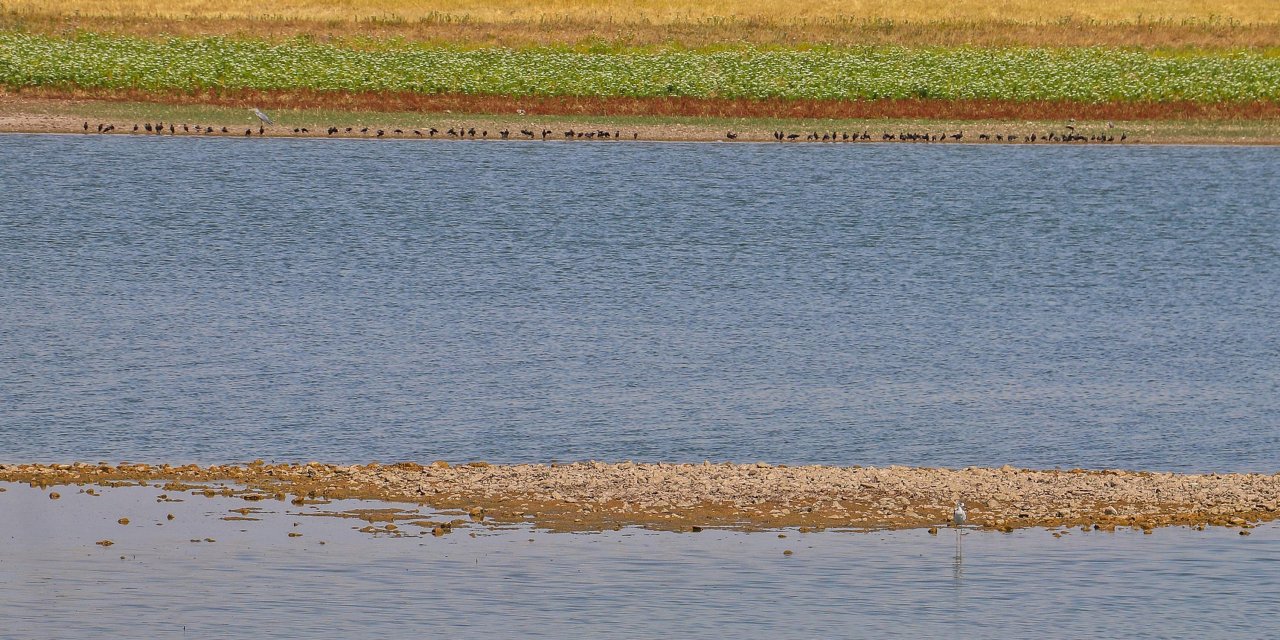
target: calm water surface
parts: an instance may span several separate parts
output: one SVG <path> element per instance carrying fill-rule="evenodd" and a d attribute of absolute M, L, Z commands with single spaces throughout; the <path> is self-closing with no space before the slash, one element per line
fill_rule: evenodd
<path fill-rule="evenodd" d="M 486 143 L 240 140 L 11 135 L 0 137 L 0 452 L 2 460 L 141 459 L 169 461 L 474 459 L 768 460 L 787 463 L 1074 466 L 1190 470 L 1280 470 L 1280 148 Z"/>
<path fill-rule="evenodd" d="M 186 501 L 156 503 L 160 488 L 103 489 L 99 498 L 62 488 L 62 500 L 50 501 L 45 491 L 1 483 L 0 511 L 0 581 L 9 586 L 0 600 L 0 638 L 122 637 L 137 638 L 567 637 L 690 638 L 1066 637 L 1265 638 L 1280 635 L 1280 527 L 1268 525 L 1243 538 L 1234 530 L 1070 533 L 1057 540 L 1041 529 L 1010 534 L 966 532 L 958 552 L 953 530 L 934 537 L 921 530 L 877 534 L 772 532 L 675 534 L 626 529 L 602 534 L 549 534 L 526 530 L 456 532 L 442 538 L 374 538 L 351 530 L 365 522 L 300 515 L 313 510 L 267 500 L 260 521 L 221 521 L 245 501 L 168 494 Z M 348 502 L 323 506 L 330 511 L 365 506 Z M 116 542 L 106 549 L 93 543 L 102 538 Z M 132 520 L 126 528 L 115 523 L 124 514 Z"/>

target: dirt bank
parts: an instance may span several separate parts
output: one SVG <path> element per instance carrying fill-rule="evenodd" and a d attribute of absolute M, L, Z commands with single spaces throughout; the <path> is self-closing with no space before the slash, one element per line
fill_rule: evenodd
<path fill-rule="evenodd" d="M 899 142 L 906 133 L 914 143 L 926 135 L 933 141 L 952 143 L 1031 143 L 1062 142 L 1064 136 L 1078 136 L 1072 144 L 1087 144 L 1102 136 L 1114 143 L 1183 144 L 1280 144 L 1280 115 L 1232 118 L 1215 114 L 1204 118 L 1144 119 L 1090 119 L 1083 112 L 1074 118 L 1063 118 L 1021 119 L 1016 114 L 980 119 L 930 117 L 923 112 L 911 116 L 877 117 L 872 112 L 856 117 L 812 117 L 803 112 L 777 117 L 732 117 L 707 114 L 697 116 L 578 112 L 546 113 L 505 104 L 460 105 L 493 110 L 473 112 L 450 108 L 444 103 L 400 111 L 367 108 L 361 103 L 290 107 L 261 103 L 277 124 L 261 127 L 249 106 L 215 103 L 169 103 L 39 97 L 0 90 L 0 132 L 65 133 L 99 135 L 99 126 L 109 135 L 155 135 L 154 124 L 163 123 L 163 135 L 217 137 L 342 137 L 380 139 L 452 139 L 501 140 L 503 130 L 511 140 L 530 139 L 567 140 L 566 133 L 573 130 L 573 140 L 729 141 L 731 132 L 735 141 L 775 142 L 775 132 L 781 132 L 793 142 Z"/>

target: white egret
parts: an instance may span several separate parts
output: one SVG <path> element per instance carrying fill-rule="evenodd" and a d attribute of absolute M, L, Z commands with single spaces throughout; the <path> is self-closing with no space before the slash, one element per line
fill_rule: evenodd
<path fill-rule="evenodd" d="M 263 122 L 267 124 L 275 124 L 269 117 L 269 116 L 254 106 L 253 112 L 256 117 Z"/>
<path fill-rule="evenodd" d="M 960 527 L 966 523 L 967 519 L 967 514 L 964 508 L 964 503 L 961 501 L 957 501 L 956 506 L 953 512 L 953 522 L 956 528 L 956 569 L 958 578 L 960 563 L 962 562 L 961 535 Z"/>

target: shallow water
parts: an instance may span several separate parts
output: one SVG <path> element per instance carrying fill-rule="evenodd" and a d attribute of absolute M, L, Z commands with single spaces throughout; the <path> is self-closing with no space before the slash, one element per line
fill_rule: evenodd
<path fill-rule="evenodd" d="M 0 600 L 1 636 L 27 638 L 104 637 L 194 638 L 401 637 L 421 635 L 460 637 L 779 637 L 979 637 L 1010 636 L 1274 637 L 1280 630 L 1273 604 L 1280 598 L 1280 526 L 1265 525 L 1246 538 L 1226 529 L 1068 534 L 1057 540 L 1041 529 L 1009 534 L 966 532 L 957 551 L 955 532 L 818 533 L 705 531 L 694 535 L 629 529 L 599 534 L 551 534 L 526 529 L 492 530 L 478 527 L 437 538 L 377 538 L 354 531 L 352 521 L 297 514 L 385 504 L 348 502 L 304 507 L 176 494 L 183 503 L 156 503 L 159 488 L 100 489 L 102 497 L 91 497 L 64 486 L 56 502 L 43 491 L 9 483 L 0 495 L 0 580 L 11 586 Z M 265 508 L 260 522 L 225 522 L 218 518 L 246 504 Z M 116 543 L 107 549 L 93 544 L 104 537 Z M 122 514 L 131 517 L 128 528 L 115 523 Z"/>
<path fill-rule="evenodd" d="M 993 465 L 1273 471 L 1280 467 L 1280 211 L 1273 148 L 612 144 L 236 140 L 0 135 L 0 460 L 131 459 L 214 462 L 251 459 L 544 461 L 552 459 L 721 460 L 848 464 Z"/>

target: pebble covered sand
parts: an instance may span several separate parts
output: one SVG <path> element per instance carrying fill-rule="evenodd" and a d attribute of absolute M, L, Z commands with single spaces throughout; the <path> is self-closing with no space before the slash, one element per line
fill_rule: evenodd
<path fill-rule="evenodd" d="M 601 463 L 493 465 L 479 461 L 455 466 L 442 461 L 426 465 L 408 462 L 387 465 L 271 464 L 256 461 L 244 465 L 180 466 L 125 463 L 0 464 L 0 481 L 22 482 L 41 487 L 81 484 L 117 485 L 162 483 L 169 490 L 238 495 L 248 501 L 269 499 L 290 500 L 297 504 L 326 499 L 359 498 L 403 502 L 468 512 L 473 520 L 498 524 L 524 522 L 555 530 L 599 530 L 633 526 L 685 532 L 717 527 L 749 530 L 775 528 L 880 530 L 947 526 L 956 500 L 965 501 L 971 526 L 1004 531 L 1029 527 L 1081 527 L 1091 530 L 1142 529 L 1174 525 L 1239 527 L 1244 535 L 1255 524 L 1280 518 L 1280 474 L 1183 474 L 1127 471 L 993 469 L 971 467 L 963 469 L 788 466 L 763 463 L 733 464 Z M 240 488 L 209 486 L 222 481 Z"/>

